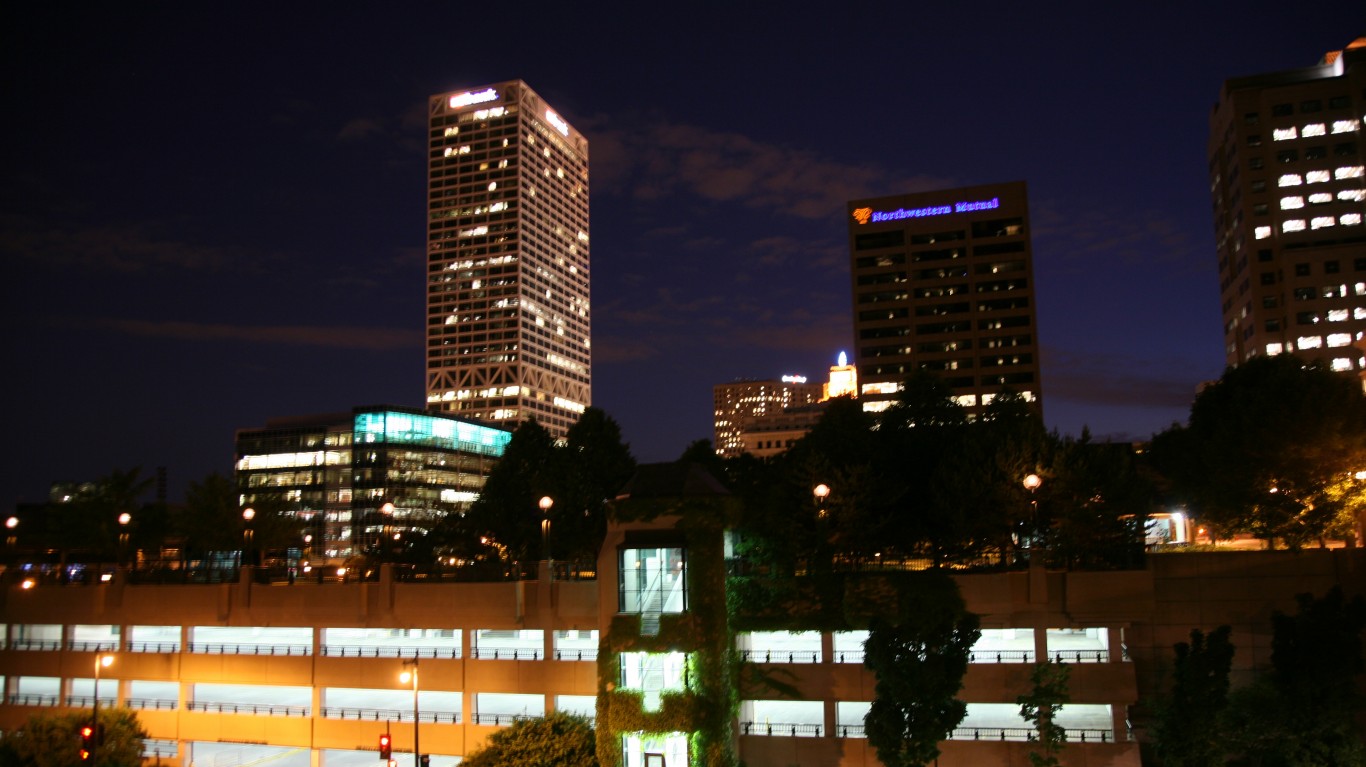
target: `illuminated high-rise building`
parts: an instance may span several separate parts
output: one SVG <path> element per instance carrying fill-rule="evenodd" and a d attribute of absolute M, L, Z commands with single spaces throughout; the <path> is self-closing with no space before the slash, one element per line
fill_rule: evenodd
<path fill-rule="evenodd" d="M 869 411 L 883 410 L 894 401 L 904 382 L 915 370 L 927 370 L 939 375 L 959 404 L 975 414 L 1002 390 L 1013 391 L 1040 406 L 1041 389 L 1026 185 L 1022 181 L 853 201 L 848 204 L 857 367 L 861 401 Z"/>
<path fill-rule="evenodd" d="M 1224 346 L 1227 364 L 1236 365 L 1258 355 L 1293 353 L 1346 373 L 1366 370 L 1366 356 L 1352 344 L 1366 335 L 1366 146 L 1362 140 L 1362 120 L 1366 112 L 1366 38 L 1359 38 L 1344 50 L 1327 53 L 1316 66 L 1227 80 L 1211 115 L 1208 154 L 1220 283 Z"/>
<path fill-rule="evenodd" d="M 845 352 L 838 355 L 838 364 L 830 367 L 828 380 L 823 383 L 810 382 L 803 375 L 785 375 L 778 379 L 761 380 L 745 379 L 714 386 L 714 449 L 719 456 L 728 458 L 748 454 L 758 457 L 768 457 L 782 453 L 807 434 L 823 415 L 829 400 L 840 397 L 857 397 L 857 370 L 848 361 Z"/>
<path fill-rule="evenodd" d="M 432 96 L 429 105 L 427 356 L 427 409 L 506 428 L 531 417 L 561 436 L 591 402 L 588 141 L 522 81 L 511 81 Z"/>

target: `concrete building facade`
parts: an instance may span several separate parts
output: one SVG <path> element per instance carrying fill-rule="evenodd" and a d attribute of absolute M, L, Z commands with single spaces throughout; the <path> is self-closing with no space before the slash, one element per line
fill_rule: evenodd
<path fill-rule="evenodd" d="M 1211 113 L 1208 152 L 1226 361 L 1235 366 L 1255 356 L 1294 353 L 1348 374 L 1366 369 L 1366 356 L 1352 345 L 1366 334 L 1366 153 L 1362 138 L 1362 120 L 1366 115 L 1366 38 L 1359 38 L 1344 50 L 1328 53 L 1316 66 L 1227 80 Z"/>
<path fill-rule="evenodd" d="M 1042 396 L 1027 195 L 1024 181 L 851 201 L 848 206 L 856 361 L 860 384 L 859 397 L 868 411 L 888 407 L 906 378 L 917 369 L 935 372 L 970 413 L 976 413 L 1004 388 L 1014 391 L 1039 405 Z"/>
<path fill-rule="evenodd" d="M 522 81 L 513 81 L 432 96 L 429 103 L 427 254 L 427 409 L 510 429 L 532 416 L 560 437 L 591 402 L 590 267 L 588 141 Z"/>
<path fill-rule="evenodd" d="M 234 583 L 175 586 L 132 585 L 122 575 L 98 586 L 9 585 L 0 592 L 4 629 L 0 666 L 4 689 L 0 728 L 13 729 L 33 714 L 88 708 L 95 695 L 94 664 L 106 652 L 116 657 L 99 681 L 100 704 L 132 706 L 151 735 L 146 754 L 165 764 L 232 764 L 267 758 L 281 767 L 347 767 L 374 764 L 379 734 L 390 731 L 400 766 L 411 759 L 414 698 L 399 674 L 418 661 L 420 740 L 434 767 L 448 767 L 516 719 L 561 710 L 594 715 L 606 623 L 651 612 L 686 617 L 690 582 L 698 579 L 684 539 L 659 524 L 610 534 L 597 581 L 553 581 L 545 567 L 536 581 L 489 583 L 412 582 L 386 566 L 376 582 L 259 584 L 247 573 Z M 1191 629 L 1233 625 L 1235 686 L 1270 661 L 1271 611 L 1294 612 L 1296 593 L 1322 594 L 1336 584 L 1355 595 L 1366 581 L 1366 550 L 1152 555 L 1145 570 L 1110 572 L 1027 571 L 955 576 L 969 609 L 980 616 L 984 635 L 975 648 L 961 698 L 969 703 L 968 718 L 942 746 L 941 767 L 1028 764 L 1027 725 L 1019 719 L 1015 697 L 1028 691 L 1031 665 L 1045 656 L 1071 663 L 1070 702 L 1059 719 L 1070 731 L 1062 759 L 1067 765 L 1137 765 L 1139 748 L 1130 730 L 1132 707 L 1157 695 L 1169 674 L 1173 643 L 1186 640 Z M 737 652 L 764 672 L 780 674 L 801 693 L 797 700 L 779 700 L 759 687 L 743 687 L 734 738 L 747 765 L 871 767 L 878 763 L 862 732 L 862 719 L 876 682 L 863 667 L 858 632 L 747 633 L 735 636 Z M 648 696 L 668 689 L 669 667 L 644 654 L 623 665 L 616 684 Z M 666 767 L 700 764 L 666 735 L 623 740 L 623 765 L 645 767 L 643 756 L 658 748 Z M 656 570 L 667 578 L 627 578 Z"/>

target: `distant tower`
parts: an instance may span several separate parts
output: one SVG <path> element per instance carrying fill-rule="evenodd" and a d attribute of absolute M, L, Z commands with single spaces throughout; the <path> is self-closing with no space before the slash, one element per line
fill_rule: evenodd
<path fill-rule="evenodd" d="M 854 201 L 848 204 L 859 399 L 867 411 L 883 410 L 895 401 L 905 379 L 920 368 L 937 374 L 968 413 L 975 413 L 1006 388 L 1041 406 L 1041 384 L 1026 184 L 1014 182 Z"/>
<path fill-rule="evenodd" d="M 510 429 L 532 416 L 556 435 L 563 435 L 591 402 L 588 142 L 521 80 L 435 95 L 429 103 L 427 350 L 427 409 Z"/>
<path fill-rule="evenodd" d="M 1225 362 L 1233 366 L 1259 355 L 1294 353 L 1345 373 L 1366 370 L 1366 355 L 1352 345 L 1366 333 L 1366 150 L 1362 140 L 1362 117 L 1366 112 L 1366 38 L 1359 38 L 1344 50 L 1327 53 L 1317 66 L 1228 80 L 1211 115 L 1208 155 L 1218 260 Z"/>

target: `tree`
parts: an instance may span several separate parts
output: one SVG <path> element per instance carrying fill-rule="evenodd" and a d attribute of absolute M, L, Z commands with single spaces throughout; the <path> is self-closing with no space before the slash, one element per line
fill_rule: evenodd
<path fill-rule="evenodd" d="M 466 767 L 597 767 L 595 731 L 586 718 L 557 711 L 545 717 L 521 720 L 491 735 L 485 745 L 468 756 L 460 763 Z"/>
<path fill-rule="evenodd" d="M 173 529 L 186 539 L 185 549 L 200 555 L 215 551 L 241 551 L 245 544 L 244 534 L 247 528 L 238 487 L 232 479 L 221 474 L 214 473 L 188 485 L 185 505 L 172 516 Z M 252 548 L 257 551 L 298 546 L 302 541 L 303 521 L 290 514 L 281 500 L 259 496 L 251 505 L 254 515 L 250 522 Z"/>
<path fill-rule="evenodd" d="M 78 752 L 80 745 L 79 730 L 90 723 L 90 713 L 72 713 L 32 716 L 20 729 L 4 733 L 0 738 L 0 763 L 8 767 L 82 767 Z M 141 767 L 143 739 L 147 737 L 134 712 L 125 708 L 101 708 L 100 723 L 104 727 L 103 740 L 97 752 L 100 767 Z"/>
<path fill-rule="evenodd" d="M 1042 526 L 1046 533 L 1051 562 L 1059 566 L 1094 568 L 1134 567 L 1140 561 L 1147 517 L 1156 501 L 1156 491 L 1153 481 L 1131 446 L 1123 443 L 1093 443 L 1085 431 L 1080 439 L 1066 438 L 1055 443 L 1048 471 L 1049 479 L 1039 490 Z"/>
<path fill-rule="evenodd" d="M 1231 628 L 1225 624 L 1207 635 L 1197 629 L 1191 631 L 1190 642 L 1176 643 L 1171 692 L 1158 704 L 1154 733 L 1154 747 L 1166 767 L 1220 767 L 1225 764 L 1226 742 L 1221 723 L 1229 698 L 1229 675 L 1235 650 L 1230 640 Z"/>
<path fill-rule="evenodd" d="M 1298 611 L 1294 616 L 1273 613 L 1272 670 L 1247 687 L 1232 694 L 1224 726 L 1232 744 L 1255 764 L 1275 766 L 1366 765 L 1366 746 L 1355 720 L 1364 703 L 1354 684 L 1363 670 L 1362 633 L 1366 626 L 1366 600 L 1360 596 L 1348 601 L 1337 586 L 1318 600 L 1307 594 L 1297 595 Z"/>
<path fill-rule="evenodd" d="M 1255 359 L 1226 371 L 1220 381 L 1206 388 L 1193 403 L 1188 427 L 1176 426 L 1155 438 L 1152 451 L 1159 467 L 1179 494 L 1185 495 L 1203 523 L 1224 535 L 1244 531 L 1270 542 L 1279 539 L 1293 549 L 1342 529 L 1353 495 L 1333 490 L 1366 466 L 1366 396 L 1354 380 L 1287 354 Z"/>
<path fill-rule="evenodd" d="M 1035 665 L 1031 673 L 1032 688 L 1030 692 L 1017 698 L 1022 718 L 1034 725 L 1040 750 L 1029 752 L 1028 757 L 1033 767 L 1056 767 L 1060 764 L 1058 753 L 1065 747 L 1067 738 L 1065 729 L 1055 722 L 1056 715 L 1069 700 L 1068 683 L 1071 669 L 1066 663 L 1046 661 Z"/>
<path fill-rule="evenodd" d="M 874 699 L 864 720 L 867 737 L 885 767 L 918 767 L 934 760 L 939 755 L 938 743 L 946 738 L 966 715 L 966 704 L 956 698 L 967 670 L 970 649 L 980 636 L 978 617 L 966 611 L 952 578 L 939 572 L 926 572 L 907 584 L 895 622 L 878 616 L 871 621 L 865 647 L 865 665 L 876 677 Z"/>

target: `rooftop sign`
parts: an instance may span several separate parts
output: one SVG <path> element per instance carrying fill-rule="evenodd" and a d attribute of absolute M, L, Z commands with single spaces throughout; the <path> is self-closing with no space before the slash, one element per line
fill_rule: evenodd
<path fill-rule="evenodd" d="M 853 211 L 853 217 L 860 224 L 875 223 L 975 211 L 996 209 L 1000 207 L 999 196 L 989 200 L 977 201 L 962 201 L 949 205 L 930 206 L 908 209 L 902 208 L 892 211 L 875 211 L 871 208 L 858 208 Z"/>
<path fill-rule="evenodd" d="M 498 94 L 496 90 L 492 88 L 488 88 L 482 91 L 474 91 L 458 94 L 450 97 L 449 102 L 449 107 L 453 109 L 496 100 L 498 99 Z"/>

